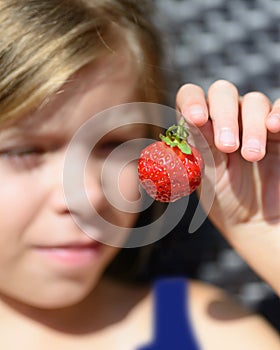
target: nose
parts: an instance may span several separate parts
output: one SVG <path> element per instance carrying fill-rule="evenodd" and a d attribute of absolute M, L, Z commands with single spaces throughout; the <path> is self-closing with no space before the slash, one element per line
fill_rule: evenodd
<path fill-rule="evenodd" d="M 94 212 L 98 212 L 102 211 L 105 203 L 100 178 L 100 173 L 98 165 L 95 167 L 92 161 L 90 162 L 83 161 L 83 157 L 79 156 L 72 159 L 71 163 L 64 163 L 64 157 L 58 157 L 58 158 L 50 170 L 50 176 L 52 179 L 52 185 L 50 199 L 52 209 L 58 214 L 70 214 L 83 217 L 84 218 L 93 216 Z"/>

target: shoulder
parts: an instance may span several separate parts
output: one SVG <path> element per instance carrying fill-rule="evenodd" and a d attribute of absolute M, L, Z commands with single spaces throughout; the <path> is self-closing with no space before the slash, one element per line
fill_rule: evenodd
<path fill-rule="evenodd" d="M 180 294 L 185 296 L 186 313 L 189 319 L 191 328 L 195 337 L 203 350 L 225 350 L 248 349 L 261 350 L 265 349 L 274 350 L 280 350 L 280 339 L 277 333 L 263 318 L 244 308 L 229 295 L 217 287 L 196 281 L 180 279 L 186 287 L 186 294 Z M 120 294 L 125 303 L 128 304 L 124 325 L 130 329 L 129 338 L 131 344 L 151 343 L 154 335 L 155 313 L 155 299 L 156 297 L 155 288 L 122 288 Z M 171 300 L 167 300 L 168 305 L 162 304 L 163 308 L 172 306 L 177 294 L 167 292 Z"/>
<path fill-rule="evenodd" d="M 280 339 L 277 333 L 262 317 L 243 307 L 232 297 L 217 287 L 196 281 L 190 281 L 188 284 L 188 312 L 192 323 L 193 329 L 203 349 L 229 349 L 252 349 L 256 350 L 260 349 L 280 349 Z"/>

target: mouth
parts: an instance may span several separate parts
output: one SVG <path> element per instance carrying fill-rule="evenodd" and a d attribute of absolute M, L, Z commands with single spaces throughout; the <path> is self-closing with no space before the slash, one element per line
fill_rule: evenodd
<path fill-rule="evenodd" d="M 96 241 L 93 241 L 89 243 L 73 242 L 65 242 L 56 244 L 46 245 L 38 245 L 34 246 L 34 250 L 41 256 L 51 261 L 59 262 L 65 264 L 74 266 L 74 265 L 78 266 L 90 264 L 96 262 L 101 253 L 102 244 Z"/>

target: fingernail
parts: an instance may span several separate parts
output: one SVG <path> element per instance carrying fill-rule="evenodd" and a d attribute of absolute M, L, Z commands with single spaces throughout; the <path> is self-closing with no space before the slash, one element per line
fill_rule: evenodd
<path fill-rule="evenodd" d="M 220 129 L 219 141 L 225 146 L 235 146 L 236 144 L 236 140 L 234 134 L 230 128 L 226 127 Z"/>
<path fill-rule="evenodd" d="M 280 123 L 280 114 L 273 114 L 268 118 L 274 123 L 278 123 L 276 124 Z"/>
<path fill-rule="evenodd" d="M 199 105 L 193 105 L 189 107 L 189 113 L 193 119 L 200 119 L 200 118 L 205 116 L 205 112 L 203 107 Z"/>
<path fill-rule="evenodd" d="M 261 145 L 258 139 L 248 139 L 245 144 L 243 148 L 247 150 L 248 151 L 255 153 L 260 153 L 261 151 Z"/>

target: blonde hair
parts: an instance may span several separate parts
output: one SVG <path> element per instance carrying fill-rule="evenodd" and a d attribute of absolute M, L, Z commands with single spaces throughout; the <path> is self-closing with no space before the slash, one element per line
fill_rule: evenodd
<path fill-rule="evenodd" d="M 118 27 L 122 35 L 119 39 L 126 42 L 139 68 L 139 82 L 143 88 L 143 100 L 147 101 L 160 102 L 163 96 L 163 82 L 159 68 L 162 54 L 158 33 L 145 14 L 150 11 L 144 1 L 113 0 L 0 0 L 0 24 L 1 28 L 0 47 L 0 125 L 6 122 L 13 121 L 20 117 L 23 113 L 35 108 L 48 96 L 56 92 L 69 78 L 73 74 L 83 66 L 102 56 L 112 53 L 114 27 Z"/>

